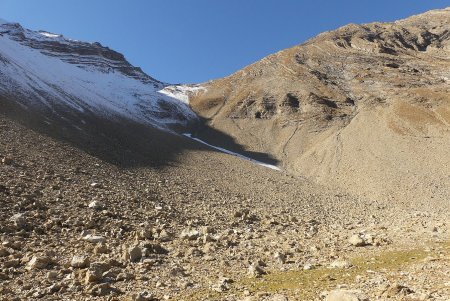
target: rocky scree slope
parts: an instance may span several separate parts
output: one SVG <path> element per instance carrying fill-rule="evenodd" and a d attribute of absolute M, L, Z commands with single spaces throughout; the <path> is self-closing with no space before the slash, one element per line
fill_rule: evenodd
<path fill-rule="evenodd" d="M 446 301 L 450 293 L 449 245 L 441 244 L 448 239 L 448 206 L 431 210 L 422 202 L 417 202 L 412 209 L 410 204 L 365 198 L 356 199 L 350 195 L 315 185 L 304 179 L 299 179 L 277 171 L 273 171 L 222 153 L 190 151 L 181 153 L 180 163 L 157 169 L 145 167 L 125 168 L 103 161 L 61 141 L 32 131 L 0 113 L 0 160 L 0 300 L 125 300 L 129 301 L 182 300 L 274 301 L 279 300 L 322 300 L 326 290 L 341 289 L 351 290 L 350 300 L 425 300 Z"/>
<path fill-rule="evenodd" d="M 274 54 L 227 77 L 202 84 L 206 88 L 190 96 L 191 106 L 199 115 L 208 120 L 211 127 L 228 134 L 250 150 L 268 153 L 279 159 L 287 170 L 333 187 L 343 187 L 354 193 L 407 200 L 422 199 L 446 202 L 450 194 L 450 159 L 449 155 L 450 142 L 450 8 L 436 10 L 391 23 L 351 24 L 333 31 L 323 33 L 303 44 Z M 220 145 L 206 129 L 198 135 Z"/>

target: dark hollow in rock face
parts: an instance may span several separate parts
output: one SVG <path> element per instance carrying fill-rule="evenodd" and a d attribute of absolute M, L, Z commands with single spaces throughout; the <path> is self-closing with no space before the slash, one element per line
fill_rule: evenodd
<path fill-rule="evenodd" d="M 325 105 L 330 108 L 338 108 L 338 107 L 335 101 L 329 100 L 331 99 L 322 98 L 317 101 L 317 103 L 324 105 Z"/>
<path fill-rule="evenodd" d="M 295 110 L 298 110 L 300 107 L 300 102 L 297 96 L 291 93 L 287 93 L 289 94 L 286 94 L 286 97 L 283 103 L 284 106 L 287 106 Z"/>

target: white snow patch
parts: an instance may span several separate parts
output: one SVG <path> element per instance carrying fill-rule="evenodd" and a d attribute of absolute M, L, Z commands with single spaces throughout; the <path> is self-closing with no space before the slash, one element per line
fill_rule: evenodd
<path fill-rule="evenodd" d="M 261 162 L 256 160 L 234 152 L 217 146 L 212 145 L 200 139 L 191 136 L 193 135 L 189 133 L 184 133 L 183 135 L 200 143 L 208 146 L 214 149 L 221 151 L 221 152 L 229 154 L 251 162 L 264 167 L 279 171 L 281 171 L 281 169 L 277 166 Z"/>
<path fill-rule="evenodd" d="M 189 104 L 189 94 L 195 94 L 201 91 L 206 91 L 206 88 L 200 85 L 171 85 L 173 86 L 168 86 L 158 92 L 179 100 L 186 104 Z"/>
<path fill-rule="evenodd" d="M 56 34 L 51 33 L 43 31 L 39 31 L 38 33 L 46 37 L 51 38 L 58 38 L 62 37 L 62 35 Z"/>

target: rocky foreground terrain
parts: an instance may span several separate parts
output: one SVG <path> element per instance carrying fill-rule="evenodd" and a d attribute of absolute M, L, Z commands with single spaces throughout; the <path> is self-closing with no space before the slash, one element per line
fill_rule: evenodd
<path fill-rule="evenodd" d="M 216 151 L 185 137 L 118 116 L 111 118 L 99 115 L 92 103 L 83 103 L 89 114 L 58 108 L 57 114 L 18 105 L 33 102 L 33 96 L 22 100 L 17 93 L 0 96 L 0 300 L 193 300 L 265 301 L 308 300 L 440 300 L 450 300 L 449 174 L 448 157 L 448 70 L 448 9 L 425 14 L 393 24 L 352 25 L 320 36 L 301 46 L 276 54 L 225 79 L 205 84 L 190 94 L 192 107 L 206 122 L 197 126 L 197 135 L 214 144 L 227 141 L 225 146 L 280 166 L 280 171 L 269 169 L 246 160 Z M 302 139 L 323 138 L 328 136 L 344 141 L 342 149 L 326 143 L 320 146 L 345 158 L 337 166 L 324 159 L 318 166 L 313 159 L 306 165 L 303 151 L 314 153 Z M 242 87 L 254 85 L 258 78 L 272 93 L 268 102 L 259 93 L 269 92 L 256 89 L 256 105 L 240 106 Z M 397 34 L 411 27 L 433 34 L 411 46 Z M 309 72 L 280 71 L 292 66 L 271 62 L 294 57 Z M 280 144 L 270 142 L 269 137 L 289 137 L 285 157 L 276 151 Z M 368 71 L 356 89 L 350 70 Z M 184 89 L 178 87 L 167 87 L 172 103 Z M 376 128 L 377 124 L 385 124 L 392 112 L 400 113 L 389 127 Z M 299 162 L 323 175 L 299 172 Z M 357 156 L 349 150 L 357 146 L 371 155 Z M 133 78 L 142 80 L 140 71 L 126 65 Z M 381 137 L 380 145 L 357 144 L 364 142 Z M 166 113 L 160 121 L 176 112 L 160 103 Z M 280 81 L 279 72 L 296 73 Z M 373 193 L 385 184 L 389 193 Z M 334 70 L 332 64 L 343 64 L 342 73 Z M 355 169 L 338 169 L 349 164 L 351 157 Z M 288 135 L 274 135 L 295 128 L 299 129 Z M 341 61 L 346 54 L 354 64 L 346 64 Z M 393 37 L 401 44 L 390 45 L 387 41 Z M 330 56 L 323 54 L 338 49 L 342 51 Z M 231 122 L 242 128 L 235 132 Z M 157 81 L 158 89 L 167 86 Z M 82 116 L 84 123 L 74 124 Z M 376 92 L 381 100 L 372 98 Z"/>
<path fill-rule="evenodd" d="M 413 203 L 354 197 L 345 193 L 312 184 L 308 180 L 265 168 L 235 157 L 205 149 L 181 151 L 176 162 L 156 168 L 148 165 L 124 167 L 126 162 L 111 164 L 70 145 L 30 130 L 2 115 L 0 123 L 1 148 L 0 183 L 1 203 L 0 292 L 1 300 L 280 300 L 319 300 L 327 296 L 328 300 L 448 300 L 450 293 L 450 246 L 448 242 L 448 204 Z M 336 299 L 333 294 L 347 294 L 347 299 Z"/>

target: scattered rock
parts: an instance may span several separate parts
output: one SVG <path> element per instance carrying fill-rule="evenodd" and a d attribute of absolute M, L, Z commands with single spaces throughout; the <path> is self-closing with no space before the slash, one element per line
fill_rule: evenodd
<path fill-rule="evenodd" d="M 265 274 L 267 273 L 265 271 L 260 265 L 256 264 L 251 264 L 248 269 L 248 274 L 252 277 L 260 277 Z"/>
<path fill-rule="evenodd" d="M 202 230 L 202 234 L 205 235 L 212 234 L 216 233 L 216 231 L 213 227 L 209 226 L 205 226 L 200 230 Z"/>
<path fill-rule="evenodd" d="M 383 296 L 390 298 L 400 294 L 401 295 L 407 295 L 413 293 L 414 293 L 414 291 L 406 286 L 402 285 L 398 283 L 392 283 L 388 288 L 383 294 Z"/>
<path fill-rule="evenodd" d="M 375 237 L 371 234 L 364 234 L 362 237 L 363 241 L 364 239 L 364 244 L 367 245 L 373 245 L 375 240 Z"/>
<path fill-rule="evenodd" d="M 173 234 L 164 229 L 162 230 L 158 233 L 158 239 L 163 242 L 171 241 L 173 238 Z"/>
<path fill-rule="evenodd" d="M 286 261 L 286 255 L 280 252 L 275 252 L 274 256 L 274 260 L 275 258 L 279 263 L 284 264 Z"/>
<path fill-rule="evenodd" d="M 349 268 L 353 266 L 352 263 L 346 260 L 335 260 L 337 261 L 333 261 L 329 266 L 330 268 L 345 269 Z"/>
<path fill-rule="evenodd" d="M 326 297 L 324 301 L 360 301 L 360 300 L 357 295 L 350 291 L 346 290 L 333 290 L 335 291 L 331 291 Z"/>
<path fill-rule="evenodd" d="M 61 290 L 61 286 L 62 287 L 59 283 L 55 283 L 46 288 L 46 294 L 52 294 L 56 293 Z"/>
<path fill-rule="evenodd" d="M 242 299 L 239 299 L 239 301 L 258 301 L 259 299 L 258 297 L 258 300 L 256 296 L 247 296 Z"/>
<path fill-rule="evenodd" d="M 3 262 L 3 266 L 6 268 L 14 268 L 19 266 L 20 264 L 20 260 L 18 259 L 11 259 L 7 260 Z"/>
<path fill-rule="evenodd" d="M 221 277 L 217 283 L 212 286 L 212 289 L 218 292 L 222 292 L 227 291 L 230 289 L 230 285 L 232 282 L 233 281 L 229 278 Z"/>
<path fill-rule="evenodd" d="M 124 259 L 127 261 L 134 262 L 138 262 L 142 257 L 142 249 L 138 246 L 133 246 L 135 247 L 131 247 L 124 251 Z"/>
<path fill-rule="evenodd" d="M 91 201 L 93 202 L 89 203 L 88 207 L 92 209 L 99 210 L 103 209 L 104 207 L 104 206 L 101 202 L 97 201 Z"/>
<path fill-rule="evenodd" d="M 271 296 L 267 299 L 265 300 L 269 301 L 289 301 L 289 299 L 285 296 L 280 294 L 276 294 Z"/>
<path fill-rule="evenodd" d="M 151 230 L 149 229 L 144 229 L 140 231 L 137 234 L 138 239 L 142 240 L 147 239 L 149 239 L 153 238 L 153 235 Z"/>
<path fill-rule="evenodd" d="M 160 244 L 158 243 L 149 242 L 145 242 L 143 245 L 146 251 L 145 253 L 152 254 L 156 254 L 165 255 L 169 253 L 169 251 Z"/>
<path fill-rule="evenodd" d="M 108 253 L 108 249 L 106 245 L 104 243 L 101 243 L 97 244 L 94 248 L 94 254 L 103 254 Z"/>
<path fill-rule="evenodd" d="M 4 247 L 0 247 L 0 257 L 5 257 L 9 255 L 10 255 L 10 251 L 6 248 Z"/>
<path fill-rule="evenodd" d="M 25 216 L 21 213 L 17 213 L 11 217 L 11 220 L 17 228 L 21 229 L 26 228 L 27 224 Z"/>
<path fill-rule="evenodd" d="M 107 240 L 103 237 L 98 235 L 88 234 L 84 236 L 83 235 L 82 239 L 88 242 L 93 243 L 103 243 Z"/>
<path fill-rule="evenodd" d="M 94 182 L 90 184 L 91 187 L 96 188 L 102 188 L 102 185 L 100 183 Z"/>
<path fill-rule="evenodd" d="M 0 272 L 0 281 L 4 281 L 9 279 L 8 275 L 4 273 Z M 1 294 L 1 289 L 0 292 Z"/>
<path fill-rule="evenodd" d="M 361 235 L 355 234 L 350 237 L 348 241 L 351 245 L 358 247 L 365 246 L 366 244 L 364 240 L 359 236 Z"/>
<path fill-rule="evenodd" d="M 244 209 L 236 211 L 235 212 L 233 216 L 236 218 L 243 218 L 249 215 L 250 213 L 251 212 L 247 209 Z"/>
<path fill-rule="evenodd" d="M 8 157 L 4 157 L 1 159 L 1 163 L 5 164 L 6 165 L 11 165 L 13 162 L 12 158 Z"/>
<path fill-rule="evenodd" d="M 102 283 L 96 285 L 89 290 L 89 294 L 90 294 L 93 296 L 104 296 L 112 294 L 116 294 L 120 292 L 115 288 L 113 287 L 108 283 Z"/>
<path fill-rule="evenodd" d="M 89 260 L 86 256 L 78 255 L 74 255 L 71 261 L 71 266 L 77 268 L 86 268 L 89 264 Z"/>
<path fill-rule="evenodd" d="M 139 293 L 134 293 L 130 295 L 125 298 L 126 301 L 153 301 L 155 300 L 153 295 L 151 293 L 147 292 L 143 292 Z"/>
<path fill-rule="evenodd" d="M 86 274 L 85 279 L 86 284 L 99 282 L 103 279 L 102 274 L 103 274 L 102 269 L 99 268 L 94 266 L 92 266 L 87 270 Z"/>
<path fill-rule="evenodd" d="M 311 270 L 315 268 L 316 267 L 312 264 L 308 264 L 310 263 L 306 264 L 303 266 L 304 271 L 305 270 Z"/>
<path fill-rule="evenodd" d="M 39 269 L 43 269 L 47 267 L 52 261 L 49 257 L 45 256 L 34 255 L 32 258 L 28 263 L 26 267 L 26 269 L 30 270 Z"/>
<path fill-rule="evenodd" d="M 185 229 L 181 232 L 180 237 L 181 239 L 192 240 L 196 240 L 200 235 L 199 231 L 194 229 L 188 228 L 186 229 Z"/>
<path fill-rule="evenodd" d="M 209 242 L 213 242 L 217 240 L 210 234 L 204 234 L 203 239 L 203 243 L 205 244 Z"/>
<path fill-rule="evenodd" d="M 56 279 L 58 275 L 59 274 L 55 271 L 49 271 L 47 274 L 47 279 L 52 280 Z"/>

